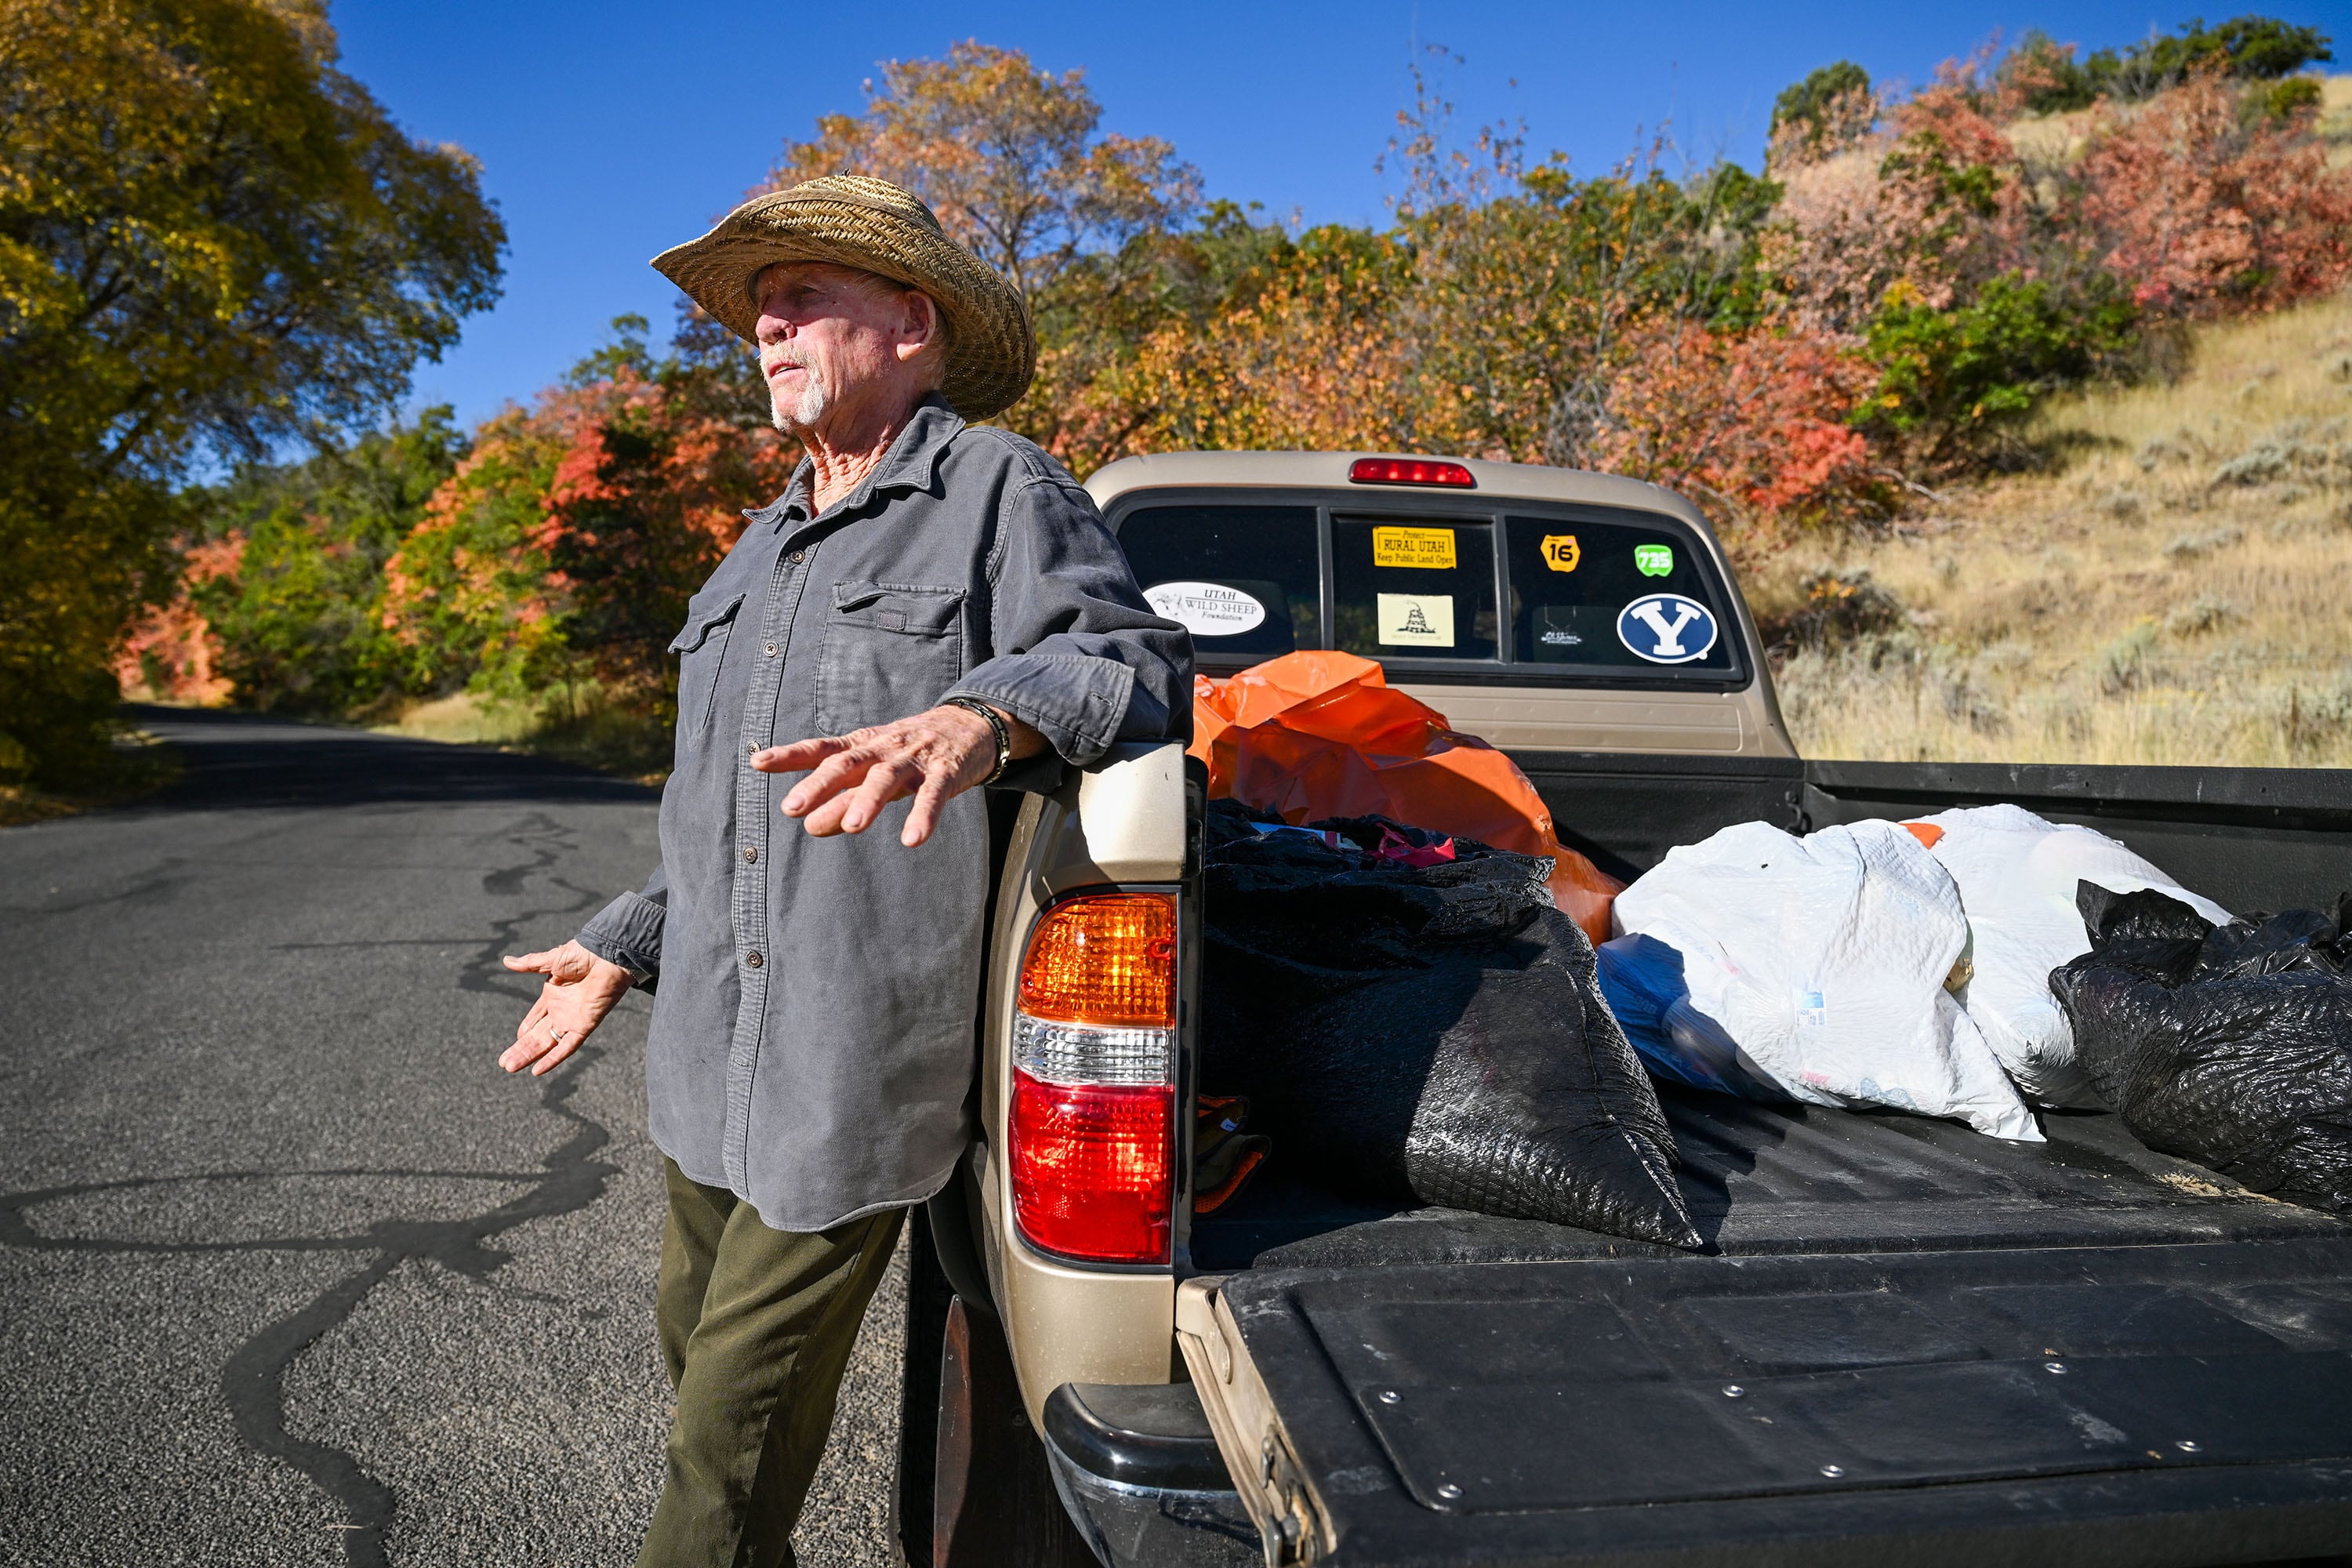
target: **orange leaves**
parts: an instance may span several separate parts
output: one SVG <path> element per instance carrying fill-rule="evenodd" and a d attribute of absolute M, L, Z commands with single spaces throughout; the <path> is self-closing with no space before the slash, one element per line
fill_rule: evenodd
<path fill-rule="evenodd" d="M 482 427 L 473 452 L 440 489 L 387 569 L 386 626 L 436 670 L 423 684 L 466 682 L 515 691 L 583 675 L 661 700 L 667 677 L 664 651 L 690 596 L 742 529 L 741 508 L 782 492 L 798 453 L 760 420 L 726 362 L 671 361 L 646 376 L 625 364 L 599 379 L 544 392 L 530 410 L 510 410 Z"/>
<path fill-rule="evenodd" d="M 114 674 L 125 696 L 212 706 L 228 700 L 235 684 L 218 671 L 220 643 L 205 616 L 192 603 L 189 588 L 236 575 L 246 542 L 243 533 L 234 531 L 222 539 L 199 542 L 184 550 L 181 584 L 169 603 L 146 608 L 124 636 L 114 655 Z"/>
<path fill-rule="evenodd" d="M 814 140 L 789 144 L 763 189 L 780 189 L 822 174 L 854 173 L 892 180 L 924 197 L 951 236 L 1010 277 L 1034 305 L 1066 268 L 1089 249 L 1115 249 L 1135 236 L 1180 222 L 1199 201 L 1199 176 L 1160 138 L 1098 135 L 1101 109 L 1076 69 L 1057 77 L 1037 69 L 1024 53 L 967 41 L 953 45 L 946 58 L 888 61 L 863 114 L 823 117 Z"/>

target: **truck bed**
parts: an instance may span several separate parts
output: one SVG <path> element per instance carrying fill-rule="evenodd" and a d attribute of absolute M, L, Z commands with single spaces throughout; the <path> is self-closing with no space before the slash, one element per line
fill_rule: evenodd
<path fill-rule="evenodd" d="M 2008 1143 L 1933 1118 L 1753 1103 L 1660 1084 L 1704 1251 L 1690 1253 L 1560 1226 L 1360 1201 L 1322 1184 L 1313 1146 L 1280 1142 L 1252 1189 L 1192 1226 L 1178 1328 L 1203 1411 L 1160 1418 L 1199 1457 L 1214 1436 L 1273 1563 L 2245 1563 L 2352 1552 L 2352 1227 L 2147 1148 L 2109 1113 L 2042 1112 L 2044 1144 Z M 1623 877 L 1730 822 L 1766 819 L 1793 829 L 2005 800 L 2109 832 L 2237 910 L 2327 904 L 2352 881 L 2352 782 L 2336 775 L 2231 770 L 1901 766 L 1516 752 L 1570 841 Z M 1058 1396 L 1066 1434 L 1085 1426 L 1097 1475 L 1121 1446 L 1115 1421 L 1078 1422 L 1090 1390 Z M 1231 1525 L 1193 1476 L 1170 1496 Z"/>
<path fill-rule="evenodd" d="M 1916 1116 L 1759 1104 L 1664 1084 L 1657 1087 L 1682 1161 L 1677 1181 L 1709 1253 L 1699 1255 L 1562 1226 L 1432 1208 L 1391 1208 L 1349 1200 L 1316 1184 L 1310 1152 L 1278 1148 L 1255 1185 L 1215 1215 L 1194 1219 L 1192 1258 L 1200 1271 L 1367 1268 L 1646 1257 L 1705 1262 L 1706 1258 L 2197 1243 L 2352 1236 L 2337 1219 L 2261 1196 L 2204 1168 L 2147 1150 L 2111 1113 L 2045 1112 L 2045 1144 L 2012 1143 L 1987 1137 L 1957 1123 Z"/>

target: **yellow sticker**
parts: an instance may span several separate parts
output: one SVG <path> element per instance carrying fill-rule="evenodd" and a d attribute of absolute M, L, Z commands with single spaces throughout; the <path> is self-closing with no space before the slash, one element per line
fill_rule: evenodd
<path fill-rule="evenodd" d="M 1372 531 L 1374 564 L 1379 567 L 1402 567 L 1433 569 L 1454 569 L 1457 563 L 1454 530 L 1398 527 L 1375 527 Z"/>
<path fill-rule="evenodd" d="M 1544 536 L 1540 543 L 1540 555 L 1549 569 L 1560 573 L 1573 573 L 1580 563 L 1580 553 L 1577 537 L 1572 535 Z"/>

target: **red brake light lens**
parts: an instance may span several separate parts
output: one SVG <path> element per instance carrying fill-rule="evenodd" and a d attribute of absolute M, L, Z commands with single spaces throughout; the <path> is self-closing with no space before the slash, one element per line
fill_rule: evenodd
<path fill-rule="evenodd" d="M 1055 1084 L 1016 1069 L 1011 1119 L 1014 1214 L 1024 1236 L 1051 1252 L 1090 1260 L 1145 1263 L 1164 1261 L 1170 1253 L 1173 1089 L 1168 1085 L 1088 1086 Z"/>
<path fill-rule="evenodd" d="M 1024 1237 L 1044 1250 L 1090 1261 L 1159 1264 L 1170 1257 L 1173 1195 L 1175 1005 L 1177 929 L 1175 899 L 1164 893 L 1114 893 L 1070 899 L 1042 916 L 1030 941 L 1018 987 L 1012 1047 L 1013 1071 L 1008 1136 L 1014 1218 Z"/>
<path fill-rule="evenodd" d="M 1465 466 L 1458 462 L 1412 458 L 1364 458 L 1352 462 L 1349 477 L 1353 483 L 1447 488 L 1475 489 L 1475 479 Z"/>

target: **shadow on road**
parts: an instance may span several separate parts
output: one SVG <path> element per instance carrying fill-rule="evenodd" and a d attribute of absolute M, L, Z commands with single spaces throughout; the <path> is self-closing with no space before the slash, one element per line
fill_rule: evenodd
<path fill-rule="evenodd" d="M 528 800 L 537 804 L 642 803 L 657 797 L 654 790 L 552 759 L 233 712 L 126 704 L 125 714 L 177 748 L 185 761 L 185 775 L 165 793 L 128 810 L 249 808 L 400 803 L 450 805 Z"/>

